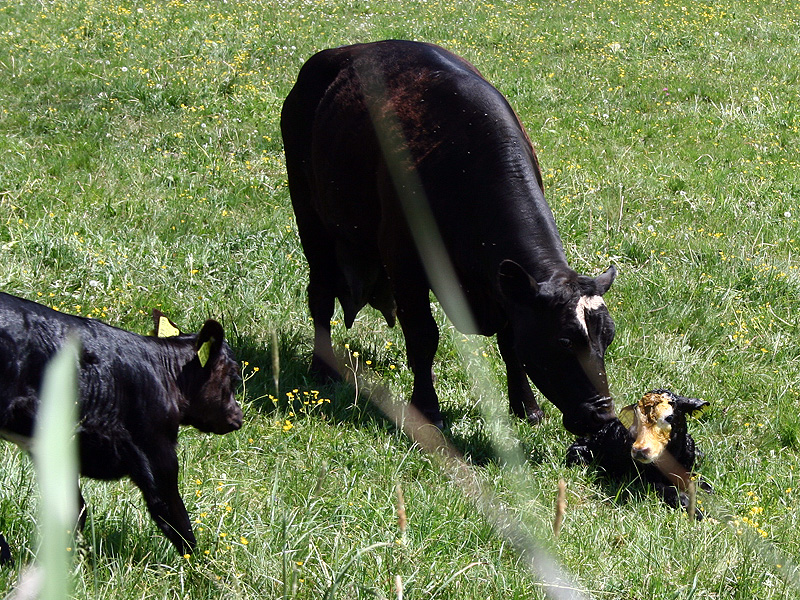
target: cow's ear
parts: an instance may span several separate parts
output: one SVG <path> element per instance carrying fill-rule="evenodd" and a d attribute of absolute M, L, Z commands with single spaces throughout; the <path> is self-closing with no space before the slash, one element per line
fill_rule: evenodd
<path fill-rule="evenodd" d="M 155 308 L 152 312 L 152 316 L 154 324 L 153 336 L 162 337 L 172 337 L 180 335 L 181 332 L 177 325 L 174 323 L 160 311 Z"/>
<path fill-rule="evenodd" d="M 497 279 L 499 288 L 501 293 L 505 299 L 520 303 L 528 302 L 534 299 L 538 295 L 539 289 L 538 283 L 532 278 L 522 266 L 511 260 L 507 259 L 502 261 L 498 269 Z"/>
<path fill-rule="evenodd" d="M 197 353 L 198 359 L 202 367 L 206 367 L 209 362 L 214 362 L 219 354 L 224 338 L 224 331 L 221 325 L 217 321 L 211 320 L 207 320 L 198 334 L 195 348 Z"/>
<path fill-rule="evenodd" d="M 611 265 L 606 271 L 595 279 L 595 281 L 599 295 L 605 294 L 611 286 L 616 276 L 617 272 L 615 265 Z"/>
<path fill-rule="evenodd" d="M 699 399 L 689 398 L 680 396 L 676 396 L 676 408 L 686 414 L 694 417 L 698 417 L 707 411 L 710 407 L 710 403 Z"/>

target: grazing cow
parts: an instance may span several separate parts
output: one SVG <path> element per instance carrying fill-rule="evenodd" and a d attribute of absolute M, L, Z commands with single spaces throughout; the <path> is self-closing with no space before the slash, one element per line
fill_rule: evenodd
<path fill-rule="evenodd" d="M 70 334 L 80 339 L 78 448 L 81 474 L 95 479 L 115 480 L 128 475 L 141 490 L 153 520 L 182 555 L 192 551 L 196 542 L 186 509 L 178 491 L 178 462 L 176 450 L 179 425 L 191 425 L 204 432 L 223 434 L 241 428 L 243 414 L 233 395 L 239 380 L 239 369 L 218 322 L 208 319 L 198 334 L 182 334 L 166 317 L 154 311 L 157 331 L 170 330 L 171 337 L 141 336 L 91 319 L 64 314 L 30 301 L 0 292 L 0 435 L 29 450 L 38 407 L 44 368 Z M 84 503 L 80 496 L 82 526 Z"/>
<path fill-rule="evenodd" d="M 388 41 L 324 50 L 307 60 L 283 105 L 281 123 L 292 203 L 309 269 L 308 302 L 315 330 L 312 372 L 337 379 L 330 327 L 336 297 L 342 305 L 346 327 L 351 326 L 359 310 L 368 303 L 382 312 L 390 327 L 399 318 L 415 380 L 410 402 L 435 424 L 443 423 L 431 371 L 440 333 L 430 310 L 429 290 L 433 290 L 456 326 L 465 333 L 494 334 L 507 368 L 510 408 L 515 415 L 536 423 L 542 416 L 527 377 L 562 411 L 564 427 L 576 434 L 593 433 L 614 416 L 604 365 L 604 352 L 613 339 L 614 325 L 602 298 L 617 273 L 613 267 L 594 279 L 570 269 L 554 220 L 543 194 L 542 178 L 534 150 L 517 116 L 504 98 L 470 63 L 435 45 L 404 41 Z M 441 246 L 450 264 L 433 263 L 419 245 Z M 447 308 L 455 301 L 444 288 L 458 287 L 471 314 Z M 436 279 L 439 272 L 452 268 L 458 286 Z"/>
<path fill-rule="evenodd" d="M 567 450 L 567 465 L 580 465 L 597 464 L 610 478 L 619 479 L 638 475 L 658 492 L 667 504 L 675 508 L 680 506 L 687 507 L 689 500 L 684 491 L 688 482 L 686 478 L 693 468 L 696 460 L 695 442 L 688 432 L 686 416 L 699 414 L 709 406 L 709 402 L 679 396 L 667 390 L 655 390 L 645 394 L 637 403 L 621 409 L 619 419 L 611 421 L 593 436 L 576 440 Z M 708 491 L 712 488 L 704 481 L 700 479 L 700 487 Z M 703 516 L 698 510 L 698 518 Z"/>

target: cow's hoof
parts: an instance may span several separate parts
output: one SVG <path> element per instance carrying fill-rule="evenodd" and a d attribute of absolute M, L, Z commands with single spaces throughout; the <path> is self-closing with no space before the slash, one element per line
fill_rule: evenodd
<path fill-rule="evenodd" d="M 709 494 L 713 494 L 713 488 L 711 484 L 705 480 L 701 478 L 697 482 L 697 488 Z"/>
<path fill-rule="evenodd" d="M 310 370 L 311 375 L 319 382 L 324 384 L 339 383 L 343 381 L 343 377 L 337 369 L 324 360 L 314 356 L 311 361 Z"/>
<path fill-rule="evenodd" d="M 542 422 L 545 416 L 544 412 L 538 407 L 533 410 L 526 410 L 526 413 L 523 419 L 526 423 L 533 426 L 537 425 Z"/>
<path fill-rule="evenodd" d="M 422 415 L 428 422 L 439 430 L 444 432 L 445 426 L 445 422 L 442 414 L 438 410 L 434 413 L 423 413 Z"/>

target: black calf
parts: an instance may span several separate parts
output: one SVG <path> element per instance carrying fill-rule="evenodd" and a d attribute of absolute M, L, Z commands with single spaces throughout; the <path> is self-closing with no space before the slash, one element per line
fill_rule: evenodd
<path fill-rule="evenodd" d="M 198 334 L 183 334 L 162 314 L 154 312 L 157 330 L 169 329 L 171 337 L 143 336 L 113 327 L 93 319 L 68 315 L 23 299 L 0 292 L 0 435 L 28 450 L 36 418 L 44 368 L 70 334 L 76 335 L 81 343 L 79 381 L 80 418 L 77 428 L 81 475 L 97 479 L 115 480 L 128 475 L 141 490 L 153 520 L 181 554 L 190 553 L 197 543 L 178 487 L 177 433 L 180 425 L 191 425 L 204 432 L 223 434 L 241 428 L 243 414 L 233 395 L 239 379 L 239 369 L 218 322 L 208 319 Z M 9 558 L 7 544 L 0 538 L 0 560 Z M 82 510 L 80 526 L 85 518 Z"/>
<path fill-rule="evenodd" d="M 666 390 L 655 390 L 644 395 L 637 404 L 623 408 L 618 419 L 607 424 L 594 436 L 577 439 L 567 450 L 567 464 L 571 466 L 594 463 L 609 477 L 615 479 L 638 476 L 656 490 L 666 503 L 673 507 L 688 507 L 689 499 L 685 492 L 686 478 L 693 468 L 696 460 L 695 442 L 688 432 L 686 416 L 695 414 L 709 406 L 709 402 L 678 396 Z M 707 491 L 712 490 L 707 482 L 700 480 L 698 486 Z M 696 516 L 702 519 L 702 513 L 697 510 Z"/>

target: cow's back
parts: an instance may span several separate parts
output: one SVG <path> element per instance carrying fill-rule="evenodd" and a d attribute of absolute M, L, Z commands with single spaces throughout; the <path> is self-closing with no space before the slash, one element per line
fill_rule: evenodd
<path fill-rule="evenodd" d="M 501 320 L 492 291 L 499 263 L 510 257 L 525 265 L 545 263 L 533 254 L 546 254 L 548 266 L 566 263 L 554 220 L 542 194 L 541 177 L 534 151 L 518 119 L 504 97 L 468 62 L 437 46 L 412 42 L 390 41 L 325 50 L 311 57 L 301 70 L 297 82 L 283 105 L 282 126 L 291 195 L 301 238 L 312 271 L 329 273 L 348 322 L 368 302 L 388 313 L 390 286 L 384 267 L 413 244 L 400 198 L 410 190 L 396 188 L 417 185 L 433 215 L 440 235 L 483 332 L 492 333 Z M 535 227 L 536 244 L 531 244 L 531 227 Z M 405 173 L 414 173 L 408 182 L 401 180 Z"/>

